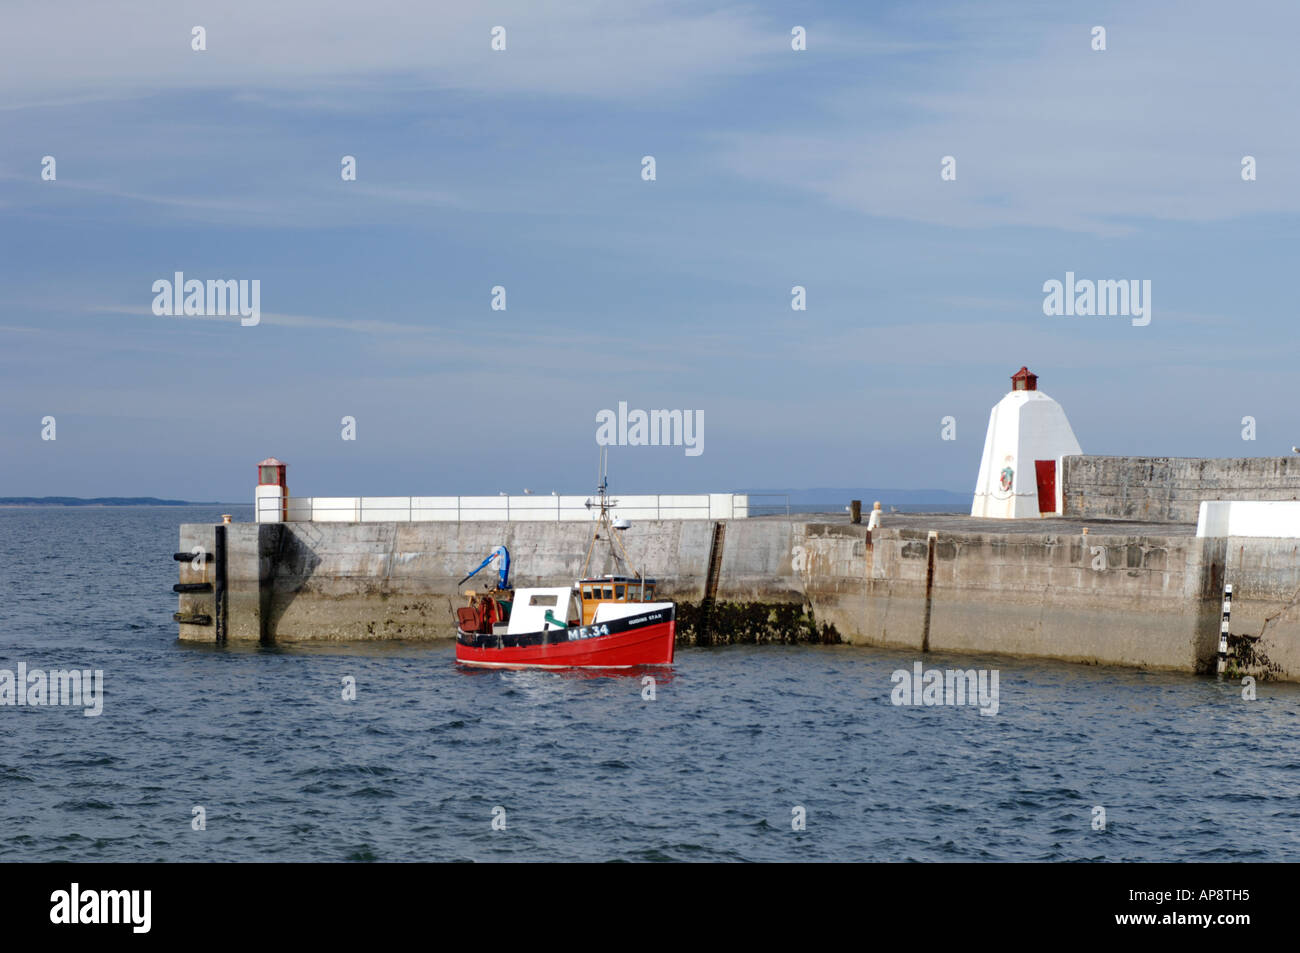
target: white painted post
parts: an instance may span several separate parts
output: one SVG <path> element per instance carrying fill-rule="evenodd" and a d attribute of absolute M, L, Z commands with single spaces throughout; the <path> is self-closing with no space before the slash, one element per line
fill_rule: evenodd
<path fill-rule="evenodd" d="M 1232 584 L 1225 584 L 1224 590 L 1221 626 L 1218 654 L 1217 673 L 1221 676 L 1226 671 L 1227 659 L 1227 643 L 1229 632 L 1232 595 Z"/>

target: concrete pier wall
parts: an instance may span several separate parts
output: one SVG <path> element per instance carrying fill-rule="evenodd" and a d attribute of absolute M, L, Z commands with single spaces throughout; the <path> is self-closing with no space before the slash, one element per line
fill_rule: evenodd
<path fill-rule="evenodd" d="M 1195 524 L 1202 500 L 1300 500 L 1300 457 L 1218 458 L 1186 458 L 1073 455 L 1063 459 L 1063 486 L 1064 516 L 1077 518 L 1133 520 Z"/>
<path fill-rule="evenodd" d="M 1300 539 L 1229 537 L 1227 543 L 1227 577 L 1234 587 L 1231 619 L 1232 647 L 1243 672 L 1300 682 Z"/>
<path fill-rule="evenodd" d="M 1224 570 L 1242 573 L 1234 621 L 1253 626 L 1276 614 L 1262 645 L 1273 665 L 1272 677 L 1300 680 L 1300 614 L 1292 606 L 1300 583 L 1294 546 L 1279 540 L 1204 539 L 1186 535 L 1063 535 L 1040 532 L 942 533 L 932 541 L 924 530 L 886 527 L 873 532 L 846 522 L 749 519 L 726 522 L 716 603 L 702 604 L 715 522 L 706 520 L 645 521 L 623 532 L 625 545 L 644 574 L 660 579 L 660 593 L 679 602 L 680 641 L 710 643 L 794 638 L 945 651 L 1001 653 L 1196 672 L 1212 665 L 1216 650 Z M 227 529 L 230 640 L 277 641 L 452 638 L 455 607 L 462 605 L 456 582 L 501 542 L 510 548 L 515 585 L 542 585 L 579 576 L 591 529 L 584 524 L 475 522 L 458 524 L 352 523 L 232 524 Z M 212 546 L 212 526 L 182 526 L 181 547 Z M 181 612 L 211 612 L 212 595 L 181 594 Z M 214 628 L 182 624 L 181 639 L 212 641 Z M 202 581 L 202 576 L 183 563 L 181 581 Z M 594 574 L 614 570 L 602 557 L 589 568 Z M 467 586 L 489 580 L 487 570 Z"/>
<path fill-rule="evenodd" d="M 989 652 L 1189 671 L 1206 670 L 1216 652 L 1225 541 L 1188 537 L 1010 534 L 941 534 L 932 542 L 924 531 L 884 529 L 872 534 L 865 559 L 849 558 L 842 542 L 813 531 L 802 538 L 816 553 L 803 583 L 818 620 L 835 624 L 854 643 L 961 652 Z M 825 570 L 835 561 L 843 567 L 832 574 Z"/>

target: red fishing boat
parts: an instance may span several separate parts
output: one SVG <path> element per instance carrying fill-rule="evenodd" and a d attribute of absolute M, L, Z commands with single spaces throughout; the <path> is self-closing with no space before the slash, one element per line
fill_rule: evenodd
<path fill-rule="evenodd" d="M 572 586 L 513 588 L 509 584 L 510 562 L 507 549 L 499 545 L 461 584 L 495 562 L 499 577 L 493 589 L 465 592 L 470 604 L 457 610 L 456 660 L 466 665 L 513 668 L 627 668 L 646 665 L 667 665 L 673 663 L 675 639 L 675 602 L 655 600 L 656 582 L 636 574 L 583 575 Z M 599 513 L 582 572 L 587 572 L 597 542 L 604 538 L 616 563 L 627 563 L 619 533 L 627 524 L 610 522 L 609 513 L 613 503 L 607 500 L 603 478 L 598 489 Z"/>
<path fill-rule="evenodd" d="M 654 580 L 610 575 L 579 580 L 575 587 L 540 587 L 470 593 L 471 605 L 458 610 L 457 661 L 477 666 L 562 668 L 567 667 L 627 668 L 642 665 L 665 665 L 673 662 L 675 638 L 675 603 L 653 601 Z"/>

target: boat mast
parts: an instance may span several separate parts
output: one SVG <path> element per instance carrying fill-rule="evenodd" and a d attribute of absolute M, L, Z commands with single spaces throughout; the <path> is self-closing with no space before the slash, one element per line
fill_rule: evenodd
<path fill-rule="evenodd" d="M 589 565 L 602 527 L 606 530 L 606 538 L 610 540 L 610 554 L 618 569 L 619 563 L 627 567 L 628 572 L 640 580 L 641 574 L 633 568 L 621 541 L 611 522 L 610 513 L 617 501 L 609 499 L 607 493 L 607 447 L 601 447 L 599 456 L 598 469 L 597 498 L 598 516 L 583 564 L 581 578 L 587 578 Z M 589 500 L 586 505 L 589 509 L 592 505 Z"/>

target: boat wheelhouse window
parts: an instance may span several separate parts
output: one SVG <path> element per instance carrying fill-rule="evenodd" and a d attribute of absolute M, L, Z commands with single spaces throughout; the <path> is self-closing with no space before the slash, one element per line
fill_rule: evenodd
<path fill-rule="evenodd" d="M 653 584 L 646 584 L 645 591 L 644 601 L 653 601 L 654 597 L 655 587 Z"/>
<path fill-rule="evenodd" d="M 557 596 L 553 594 L 532 594 L 529 599 L 529 606 L 538 606 L 555 607 L 557 604 Z"/>
<path fill-rule="evenodd" d="M 625 591 L 625 587 L 622 585 L 617 585 L 615 588 L 615 595 L 617 599 L 622 600 L 624 597 Z"/>
<path fill-rule="evenodd" d="M 593 593 L 593 588 L 588 585 L 582 587 L 582 596 L 584 600 L 590 600 L 594 598 Z"/>
<path fill-rule="evenodd" d="M 613 590 L 612 586 L 605 586 L 603 590 L 603 598 L 607 600 L 613 600 Z"/>
<path fill-rule="evenodd" d="M 628 585 L 627 592 L 629 601 L 638 602 L 642 600 L 642 587 L 640 582 L 636 582 Z"/>

